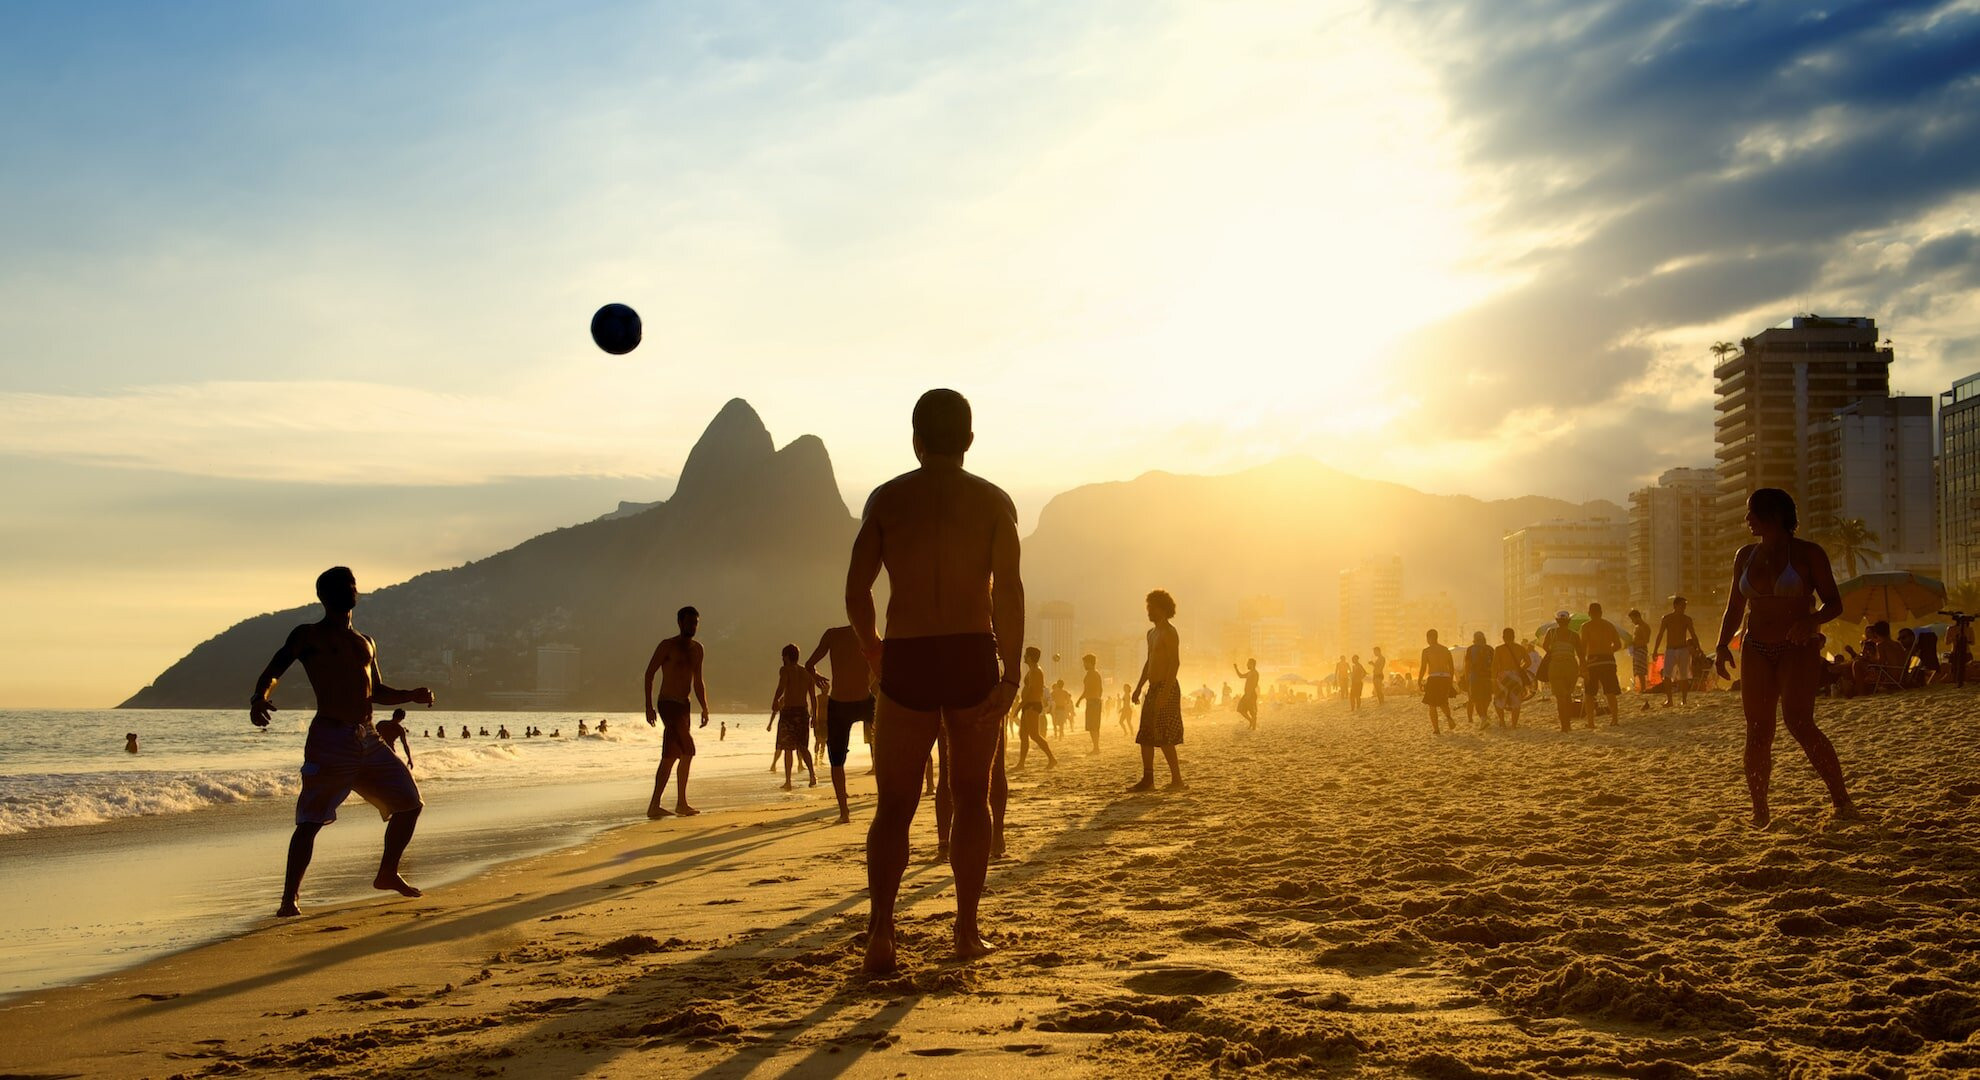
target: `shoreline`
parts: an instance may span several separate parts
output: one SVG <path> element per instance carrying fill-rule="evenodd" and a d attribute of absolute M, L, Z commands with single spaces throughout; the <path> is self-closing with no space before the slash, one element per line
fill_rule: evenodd
<path fill-rule="evenodd" d="M 901 898 L 901 974 L 875 979 L 858 972 L 870 779 L 852 776 L 854 826 L 836 827 L 829 785 L 782 804 L 610 828 L 559 852 L 508 861 L 423 897 L 330 905 L 113 976 L 0 1006 L 0 1068 L 104 1076 L 512 1075 L 598 1077 L 637 1074 L 847 1076 L 1208 1076 L 1235 1068 L 1447 1077 L 1560 1075 L 1771 1076 L 1794 1071 L 1952 1077 L 1980 1065 L 1980 895 L 1975 894 L 1980 754 L 1964 737 L 1980 694 L 1929 690 L 1820 706 L 1868 822 L 1831 822 L 1819 785 L 1784 732 L 1775 751 L 1775 826 L 1762 832 L 1745 825 L 1737 706 L 1722 693 L 1690 709 L 1625 711 L 1620 726 L 1560 734 L 1540 709 L 1520 731 L 1431 737 L 1421 705 L 1400 701 L 1352 716 L 1331 707 L 1269 709 L 1254 734 L 1223 713 L 1193 720 L 1183 752 L 1189 792 L 1129 796 L 1136 750 L 1113 730 L 1091 758 L 1078 734 L 1058 742 L 1059 766 L 1013 773 L 1009 859 L 992 865 L 983 919 L 1000 951 L 968 965 L 946 958 L 953 907 L 948 869 L 926 861 L 934 843 L 925 801 Z"/>

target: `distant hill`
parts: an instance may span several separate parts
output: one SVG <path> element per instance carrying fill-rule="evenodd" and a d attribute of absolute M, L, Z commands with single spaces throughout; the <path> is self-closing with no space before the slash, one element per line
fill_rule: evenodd
<path fill-rule="evenodd" d="M 753 408 L 738 398 L 724 406 L 689 454 L 673 496 L 663 503 L 550 532 L 498 554 L 451 569 L 434 571 L 362 596 L 356 624 L 379 642 L 384 676 L 396 685 L 434 684 L 444 703 L 465 707 L 514 703 L 497 695 L 537 690 L 537 646 L 554 642 L 580 649 L 578 684 L 566 707 L 629 710 L 639 708 L 641 673 L 656 641 L 674 632 L 674 611 L 688 603 L 699 607 L 708 657 L 705 675 L 712 698 L 725 703 L 767 701 L 782 644 L 793 640 L 808 651 L 822 628 L 843 622 L 842 592 L 846 558 L 857 523 L 843 504 L 825 445 L 814 436 L 802 436 L 779 451 Z M 249 618 L 197 647 L 124 703 L 125 707 L 244 707 L 254 678 L 293 625 L 321 617 L 314 605 Z M 279 686 L 276 700 L 286 708 L 307 708 L 312 699 L 299 666 Z"/>
<path fill-rule="evenodd" d="M 1468 496 L 1428 494 L 1397 484 L 1355 477 L 1306 458 L 1292 458 L 1223 477 L 1150 473 L 1130 481 L 1087 485 L 1057 496 L 1046 506 L 1023 551 L 1027 596 L 1033 604 L 1060 599 L 1074 604 L 1083 634 L 1145 629 L 1142 598 L 1150 588 L 1165 587 L 1177 597 L 1184 623 L 1200 627 L 1232 616 L 1241 598 L 1265 593 L 1284 599 L 1289 616 L 1332 637 L 1338 618 L 1338 572 L 1372 558 L 1403 557 L 1405 596 L 1448 592 L 1461 615 L 1492 615 L 1503 610 L 1502 535 L 1527 524 L 1556 517 L 1621 519 L 1625 511 L 1606 500 L 1581 504 L 1534 496 L 1485 502 Z"/>

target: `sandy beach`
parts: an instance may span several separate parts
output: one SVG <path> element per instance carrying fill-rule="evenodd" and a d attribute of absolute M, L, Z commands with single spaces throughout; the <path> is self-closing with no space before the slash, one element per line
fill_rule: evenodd
<path fill-rule="evenodd" d="M 698 1076 L 1186 1076 L 1228 1072 L 1432 1077 L 1971 1076 L 1980 1059 L 1980 758 L 1970 734 L 1980 693 L 1938 690 L 1820 705 L 1867 821 L 1833 823 L 1815 776 L 1785 733 L 1776 747 L 1775 824 L 1763 833 L 1747 825 L 1736 705 L 1718 693 L 1687 709 L 1625 707 L 1622 725 L 1561 735 L 1543 704 L 1520 731 L 1433 737 L 1420 705 L 1395 701 L 1352 717 L 1336 705 L 1270 708 L 1253 734 L 1228 713 L 1193 719 L 1184 753 L 1189 792 L 1129 796 L 1134 748 L 1110 731 L 1097 758 L 1064 739 L 1059 767 L 1014 775 L 1009 860 L 993 865 L 984 916 L 1002 951 L 968 966 L 944 960 L 952 901 L 948 868 L 932 863 L 932 821 L 916 822 L 916 859 L 903 890 L 903 974 L 876 980 L 858 974 L 870 781 L 856 776 L 855 826 L 836 826 L 825 785 L 767 807 L 621 827 L 559 853 L 512 862 L 412 901 L 389 898 L 328 907 L 85 985 L 29 995 L 0 1007 L 0 1073 L 23 1076 Z"/>

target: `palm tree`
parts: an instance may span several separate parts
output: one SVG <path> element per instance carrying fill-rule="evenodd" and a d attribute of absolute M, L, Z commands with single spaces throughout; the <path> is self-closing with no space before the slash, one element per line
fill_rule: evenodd
<path fill-rule="evenodd" d="M 1869 529 L 1864 518 L 1834 518 L 1829 528 L 1819 535 L 1820 540 L 1842 559 L 1846 570 L 1845 578 L 1858 577 L 1859 562 L 1881 558 L 1884 553 L 1878 545 L 1881 541 L 1877 533 Z"/>
<path fill-rule="evenodd" d="M 1713 344 L 1709 349 L 1715 358 L 1715 367 L 1718 363 L 1722 363 L 1729 354 L 1739 351 L 1739 346 L 1729 341 L 1720 341 Z"/>

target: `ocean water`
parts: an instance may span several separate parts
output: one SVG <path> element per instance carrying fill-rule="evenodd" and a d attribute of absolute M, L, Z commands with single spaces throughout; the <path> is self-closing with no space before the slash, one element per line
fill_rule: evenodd
<path fill-rule="evenodd" d="M 99 976 L 153 957 L 250 928 L 271 916 L 278 895 L 309 715 L 279 711 L 267 731 L 254 728 L 243 710 L 6 711 L 0 717 L 0 876 L 13 900 L 0 907 L 0 996 Z M 661 743 L 641 714 L 431 712 L 414 707 L 407 713 L 415 771 L 426 807 L 404 865 L 407 879 L 430 890 L 503 860 L 578 843 L 609 827 L 642 820 Z M 773 740 L 761 715 L 718 715 L 696 732 L 697 752 L 689 794 L 703 811 L 770 801 L 831 800 L 822 760 L 819 787 L 783 793 L 768 770 Z M 319 839 L 302 897 L 304 907 L 370 897 L 382 829 L 378 815 L 354 795 Z M 579 720 L 610 723 L 607 735 L 575 736 Z M 514 738 L 458 737 L 462 726 L 496 733 L 505 723 Z M 865 772 L 869 760 L 857 734 L 848 771 Z M 562 737 L 519 737 L 532 724 Z M 129 731 L 139 735 L 139 753 L 124 751 Z M 449 738 L 421 736 L 445 724 Z"/>

